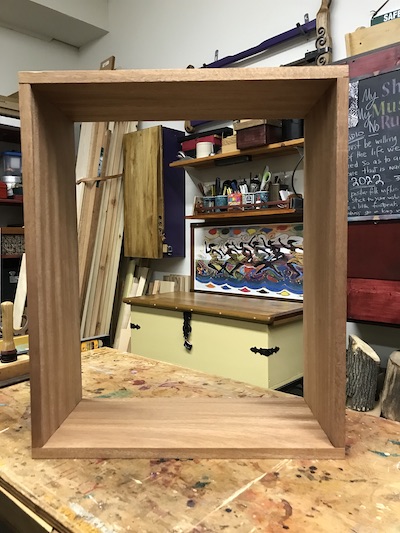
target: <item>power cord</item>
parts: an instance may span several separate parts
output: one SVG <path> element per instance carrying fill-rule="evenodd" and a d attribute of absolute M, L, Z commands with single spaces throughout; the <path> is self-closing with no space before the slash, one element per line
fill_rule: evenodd
<path fill-rule="evenodd" d="M 294 176 L 297 169 L 300 164 L 303 160 L 304 158 L 304 154 L 301 154 L 300 150 L 298 150 L 298 151 L 301 156 L 294 169 L 292 173 L 291 180 L 291 186 L 294 193 L 296 197 L 301 197 L 301 195 L 296 192 L 294 185 Z"/>

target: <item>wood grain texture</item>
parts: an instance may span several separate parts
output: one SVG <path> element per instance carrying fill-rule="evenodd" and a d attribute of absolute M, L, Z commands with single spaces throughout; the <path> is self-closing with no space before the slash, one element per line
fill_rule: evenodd
<path fill-rule="evenodd" d="M 400 281 L 400 247 L 394 244 L 400 242 L 400 221 L 391 221 L 383 222 L 370 221 L 358 223 L 350 223 L 348 229 L 348 277 L 381 280 Z"/>
<path fill-rule="evenodd" d="M 170 120 L 191 119 L 194 113 L 199 120 L 220 119 L 232 120 L 232 116 L 254 118 L 265 116 L 276 119 L 288 118 L 303 118 L 329 87 L 334 79 L 347 76 L 347 70 L 340 66 L 326 66 L 323 71 L 309 67 L 251 68 L 160 70 L 77 71 L 21 72 L 18 78 L 22 84 L 30 84 L 49 101 L 51 101 L 71 119 L 77 121 L 138 120 Z"/>
<path fill-rule="evenodd" d="M 344 456 L 344 450 L 332 446 L 302 398 L 289 396 L 285 398 L 219 399 L 193 398 L 134 399 L 130 400 L 82 400 L 74 411 L 42 448 L 33 450 L 34 457 L 53 458 L 73 457 L 84 458 L 109 457 L 162 458 L 270 458 L 294 458 L 302 457 L 339 458 Z M 290 435 L 296 434 L 295 442 Z"/>
<path fill-rule="evenodd" d="M 375 280 L 371 279 L 353 278 L 349 278 L 347 281 L 348 303 L 347 308 L 347 315 L 349 320 L 372 322 L 383 324 L 400 325 L 400 281 Z"/>
<path fill-rule="evenodd" d="M 124 252 L 127 257 L 154 258 L 161 258 L 163 254 L 162 247 L 161 231 L 163 227 L 163 215 L 164 211 L 161 162 L 161 126 L 150 128 L 124 135 L 124 211 L 125 215 Z"/>
<path fill-rule="evenodd" d="M 257 220 L 261 220 L 265 223 L 272 223 L 271 217 L 275 217 L 279 221 L 285 222 L 297 220 L 301 221 L 302 217 L 300 213 L 297 213 L 295 209 L 287 208 L 269 208 L 261 210 L 231 211 L 226 211 L 222 213 L 219 212 L 190 215 L 186 216 L 185 219 L 204 220 L 225 220 L 229 219 L 231 221 L 237 219 L 250 218 L 253 223 Z"/>
<path fill-rule="evenodd" d="M 32 429 L 32 441 L 35 446 L 42 446 L 79 402 L 82 393 L 80 355 L 78 267 L 73 124 L 52 104 L 33 94 L 29 86 L 24 84 L 20 91 L 20 108 L 24 118 L 21 122 L 21 136 L 23 153 L 25 240 L 27 263 L 27 278 L 29 297 L 29 327 Z"/>
<path fill-rule="evenodd" d="M 305 195 L 307 199 L 304 223 L 304 396 L 313 413 L 335 446 L 343 447 L 345 436 L 344 416 L 345 406 L 345 349 L 346 299 L 347 203 L 347 115 L 348 104 L 346 80 L 338 80 L 338 86 L 331 88 L 306 117 L 305 124 L 306 143 L 305 160 Z"/>
<path fill-rule="evenodd" d="M 78 229 L 79 272 L 79 281 L 81 308 L 83 310 L 85 296 L 87 289 L 96 236 L 98 220 L 99 218 L 103 185 L 101 182 L 97 185 L 94 181 L 90 183 L 85 183 Z M 110 138 L 110 134 L 106 123 L 95 123 L 90 150 L 90 160 L 87 177 L 93 177 L 98 175 L 101 154 L 103 149 L 103 162 L 100 175 L 104 177 L 106 166 Z"/>
<path fill-rule="evenodd" d="M 171 310 L 189 311 L 212 316 L 231 318 L 271 324 L 287 320 L 301 320 L 302 316 L 303 304 L 296 302 L 289 302 L 260 298 L 245 298 L 238 296 L 228 296 L 224 295 L 190 292 L 173 292 L 162 294 L 150 295 L 131 298 L 124 298 L 123 301 L 133 306 L 138 306 Z"/>

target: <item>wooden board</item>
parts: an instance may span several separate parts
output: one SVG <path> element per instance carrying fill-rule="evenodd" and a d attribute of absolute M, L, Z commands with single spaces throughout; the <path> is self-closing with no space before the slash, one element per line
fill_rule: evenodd
<path fill-rule="evenodd" d="M 232 120 L 232 116 L 254 118 L 267 114 L 269 118 L 282 119 L 303 118 L 336 80 L 347 76 L 347 70 L 339 66 L 326 66 L 318 70 L 312 67 L 288 67 L 162 70 L 74 71 L 19 72 L 20 84 L 30 84 L 47 100 L 52 102 L 73 121 L 144 120 L 183 120 L 195 114 L 198 120 L 209 120 L 211 116 L 216 119 Z"/>
<path fill-rule="evenodd" d="M 345 367 L 343 363 L 346 341 L 343 329 L 346 321 L 347 212 L 347 148 L 348 80 L 338 80 L 338 86 L 327 91 L 324 100 L 320 100 L 305 119 L 305 191 L 304 195 L 307 200 L 307 206 L 304 216 L 304 352 L 305 356 L 304 379 L 304 396 L 313 413 L 334 444 L 343 447 L 345 436 L 345 427 L 341 422 L 345 404 Z M 332 152 L 333 143 L 338 148 Z M 321 115 L 327 118 L 321 123 Z M 321 200 L 329 198 L 330 202 Z"/>
<path fill-rule="evenodd" d="M 301 320 L 302 314 L 303 304 L 298 302 L 290 302 L 260 298 L 243 298 L 239 296 L 227 296 L 223 295 L 189 292 L 170 292 L 170 293 L 150 295 L 131 298 L 124 298 L 124 302 L 131 304 L 133 306 L 152 307 L 161 309 L 185 311 L 190 311 L 201 314 L 220 317 L 235 318 L 243 320 L 248 320 L 252 322 L 261 322 L 267 324 L 272 324 L 277 322 L 282 323 L 289 320 Z"/>
<path fill-rule="evenodd" d="M 37 446 L 43 445 L 50 436 L 80 401 L 82 392 L 80 360 L 80 327 L 75 179 L 74 157 L 71 157 L 75 150 L 73 124 L 49 102 L 34 97 L 29 84 L 20 88 L 20 107 L 24 114 L 21 136 L 24 159 L 23 166 L 25 211 L 25 242 L 27 257 L 27 276 L 29 297 L 30 365 L 31 380 L 37 385 L 31 398 L 32 412 L 32 441 Z M 43 179 L 44 175 L 51 176 L 51 186 Z M 63 358 L 57 355 L 60 346 L 63 346 Z M 40 354 L 45 354 L 46 361 L 44 365 Z M 42 146 L 38 152 L 36 145 Z M 42 373 L 47 371 L 47 379 Z"/>
<path fill-rule="evenodd" d="M 124 254 L 129 257 L 152 258 L 159 258 L 163 257 L 161 233 L 163 226 L 163 221 L 164 212 L 161 159 L 161 127 L 157 126 L 125 135 L 124 140 L 124 229 Z"/>
<path fill-rule="evenodd" d="M 302 398 L 288 396 L 284 398 L 238 399 L 175 398 L 120 400 L 83 400 L 43 447 L 31 450 L 34 458 L 107 458 L 111 457 L 156 458 L 249 458 L 344 458 L 344 449 L 333 447 Z M 292 432 L 296 435 L 296 439 L 291 438 Z"/>
<path fill-rule="evenodd" d="M 349 320 L 359 321 L 376 322 L 383 324 L 400 325 L 400 281 L 392 281 L 377 279 L 349 278 L 347 283 L 348 297 L 348 301 L 347 312 Z"/>
<path fill-rule="evenodd" d="M 364 53 L 385 46 L 399 42 L 400 19 L 394 19 L 390 21 L 369 27 L 362 27 L 357 29 L 353 32 L 345 35 L 346 51 L 348 56 L 352 56 Z"/>

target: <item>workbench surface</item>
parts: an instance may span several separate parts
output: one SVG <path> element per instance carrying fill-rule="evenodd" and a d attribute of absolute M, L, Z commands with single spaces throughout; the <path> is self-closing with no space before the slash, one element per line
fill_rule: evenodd
<path fill-rule="evenodd" d="M 324 460 L 177 460 L 33 460 L 30 456 L 30 428 L 29 381 L 0 390 L 0 484 L 60 532 L 99 533 L 144 533 L 279 532 L 286 530 L 302 533 L 315 532 L 400 532 L 400 424 L 351 411 L 347 415 L 347 455 L 344 461 Z M 182 396 L 231 397 L 262 396 L 267 393 L 263 389 L 109 349 L 104 348 L 83 354 L 84 397 L 118 398 Z"/>

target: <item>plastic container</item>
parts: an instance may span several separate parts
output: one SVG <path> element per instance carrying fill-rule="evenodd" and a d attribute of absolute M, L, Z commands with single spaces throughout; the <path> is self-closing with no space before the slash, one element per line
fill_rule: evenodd
<path fill-rule="evenodd" d="M 2 152 L 0 155 L 0 176 L 21 176 L 22 172 L 22 166 L 21 161 L 22 157 L 20 152 Z"/>

